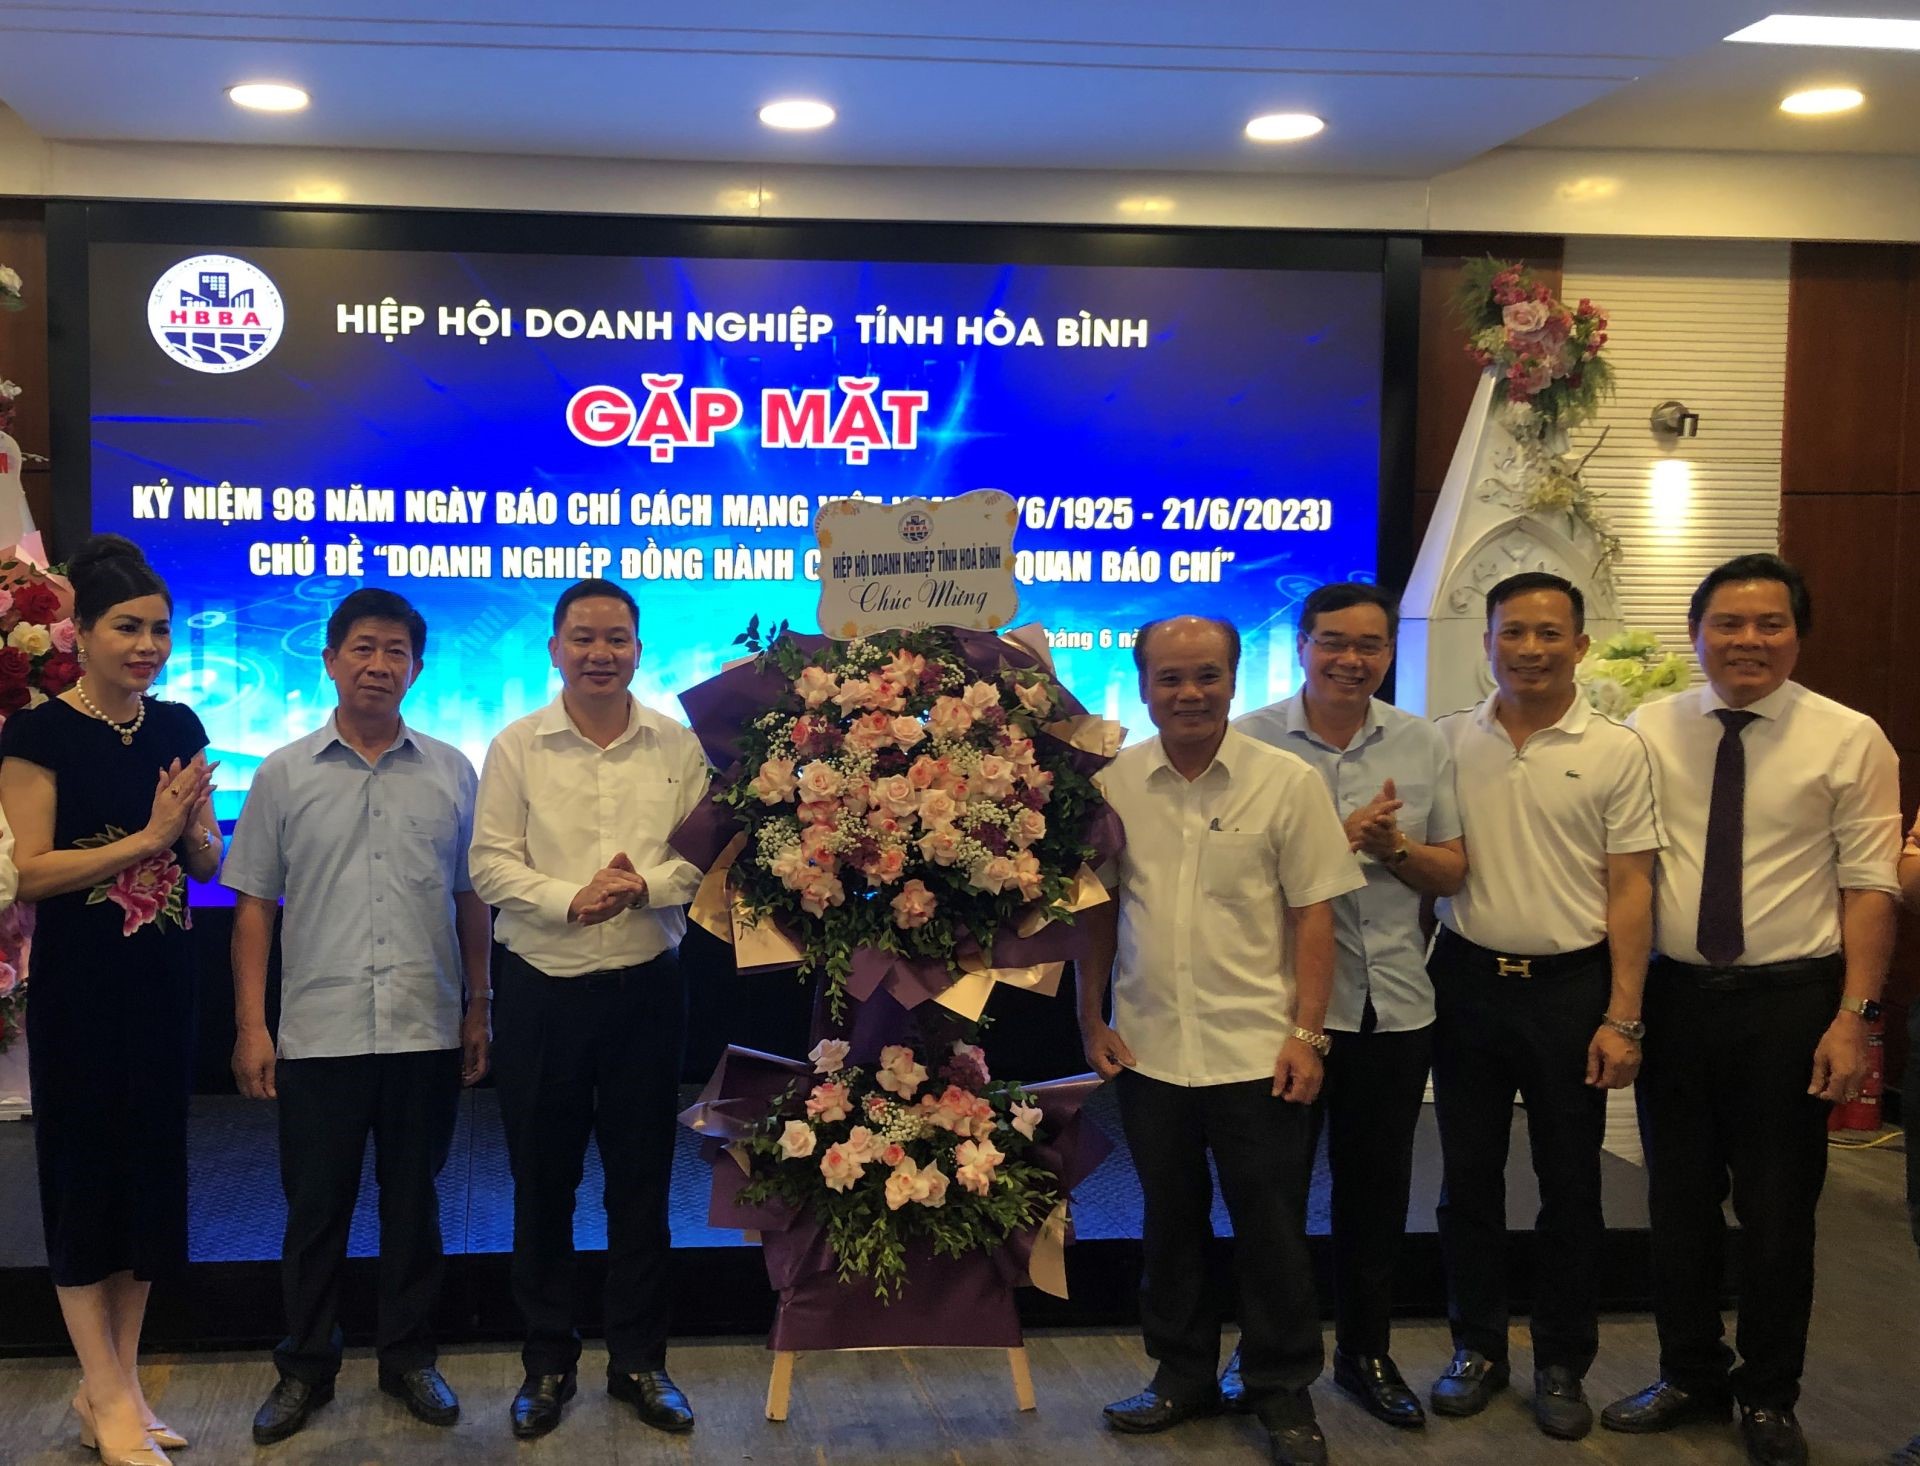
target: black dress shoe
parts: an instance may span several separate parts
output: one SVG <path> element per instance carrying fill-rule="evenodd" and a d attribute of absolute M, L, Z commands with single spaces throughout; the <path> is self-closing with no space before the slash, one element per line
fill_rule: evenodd
<path fill-rule="evenodd" d="M 1447 1369 L 1430 1390 L 1430 1405 L 1436 1414 L 1457 1418 L 1471 1416 L 1485 1409 L 1493 1394 L 1508 1387 L 1511 1369 L 1506 1361 L 1492 1362 L 1476 1351 L 1459 1348 Z"/>
<path fill-rule="evenodd" d="M 381 1370 L 377 1382 L 381 1391 L 402 1401 L 415 1417 L 430 1425 L 446 1427 L 455 1424 L 459 1415 L 458 1399 L 435 1366 L 424 1367 L 397 1373 Z"/>
<path fill-rule="evenodd" d="M 1219 1380 L 1220 1404 L 1222 1410 L 1228 1413 L 1244 1413 L 1249 1410 L 1241 1368 L 1240 1348 L 1236 1345 Z"/>
<path fill-rule="evenodd" d="M 1166 1430 L 1187 1420 L 1215 1415 L 1221 1409 L 1217 1397 L 1195 1402 L 1184 1402 L 1157 1393 L 1150 1388 L 1133 1396 L 1103 1407 L 1103 1416 L 1111 1428 L 1127 1433 L 1146 1434 Z"/>
<path fill-rule="evenodd" d="M 1897 1448 L 1888 1456 L 1888 1466 L 1920 1466 L 1920 1434 L 1916 1434 L 1904 1447 Z"/>
<path fill-rule="evenodd" d="M 267 1398 L 258 1409 L 252 1423 L 252 1436 L 257 1445 L 270 1445 L 288 1438 L 304 1428 L 313 1412 L 334 1398 L 334 1383 L 330 1380 L 320 1385 L 311 1385 L 290 1375 L 282 1375 Z"/>
<path fill-rule="evenodd" d="M 1411 1429 L 1424 1427 L 1424 1410 L 1389 1356 L 1350 1355 L 1336 1347 L 1333 1358 L 1333 1377 L 1335 1384 L 1354 1398 L 1374 1417 L 1396 1428 Z"/>
<path fill-rule="evenodd" d="M 1788 1410 L 1742 1407 L 1740 1431 L 1751 1466 L 1807 1466 L 1809 1455 L 1805 1438 L 1792 1412 Z"/>
<path fill-rule="evenodd" d="M 560 1422 L 563 1405 L 575 1395 L 577 1387 L 576 1373 L 569 1371 L 563 1374 L 527 1375 L 510 1408 L 511 1432 L 518 1439 L 533 1439 L 551 1432 Z"/>
<path fill-rule="evenodd" d="M 1580 1376 L 1567 1366 L 1548 1366 L 1534 1371 L 1533 1411 L 1539 1430 L 1555 1439 L 1580 1440 L 1590 1433 L 1595 1415 L 1585 1397 Z"/>
<path fill-rule="evenodd" d="M 613 1374 L 608 1377 L 608 1393 L 612 1397 L 632 1404 L 642 1421 L 656 1429 L 671 1433 L 684 1433 L 694 1429 L 695 1417 L 684 1394 L 663 1369 L 644 1372 L 637 1375 Z"/>
<path fill-rule="evenodd" d="M 1328 1455 L 1326 1442 L 1316 1422 L 1308 1420 L 1304 1422 L 1271 1426 L 1269 1433 L 1270 1455 L 1274 1466 L 1326 1466 Z"/>
<path fill-rule="evenodd" d="M 1602 1411 L 1601 1422 L 1606 1429 L 1624 1433 L 1657 1433 L 1694 1421 L 1726 1421 L 1732 1412 L 1732 1396 L 1725 1388 L 1711 1393 L 1688 1391 L 1663 1378 L 1637 1393 L 1613 1402 Z"/>

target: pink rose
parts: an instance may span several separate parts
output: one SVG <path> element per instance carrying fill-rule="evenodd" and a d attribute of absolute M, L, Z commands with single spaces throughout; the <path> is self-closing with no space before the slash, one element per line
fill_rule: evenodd
<path fill-rule="evenodd" d="M 911 1158 L 903 1156 L 894 1167 L 885 1184 L 883 1197 L 889 1210 L 898 1210 L 916 1198 L 916 1191 L 921 1198 L 926 1195 L 926 1184 L 920 1180 L 918 1164 Z"/>
<path fill-rule="evenodd" d="M 883 675 L 896 684 L 905 688 L 917 687 L 927 669 L 927 663 L 921 655 L 901 649 L 894 652 L 888 663 L 882 670 Z"/>
<path fill-rule="evenodd" d="M 959 804 L 948 791 L 935 788 L 928 790 L 919 797 L 918 812 L 922 821 L 931 827 L 949 823 L 958 818 L 960 810 Z"/>
<path fill-rule="evenodd" d="M 797 844 L 784 847 L 776 853 L 767 867 L 770 873 L 791 890 L 804 882 L 809 867 L 803 850 Z"/>
<path fill-rule="evenodd" d="M 955 864 L 962 851 L 962 836 L 950 825 L 941 825 L 933 828 L 917 842 L 922 858 L 942 867 L 949 867 Z"/>
<path fill-rule="evenodd" d="M 783 803 L 793 798 L 798 786 L 793 759 L 771 758 L 765 761 L 750 786 L 754 794 L 765 804 Z"/>
<path fill-rule="evenodd" d="M 954 1160 L 956 1168 L 955 1177 L 964 1188 L 978 1195 L 985 1195 L 991 1186 L 994 1171 L 1006 1158 L 989 1140 L 969 1140 L 963 1142 L 955 1149 Z"/>
<path fill-rule="evenodd" d="M 886 885 L 898 882 L 903 874 L 906 861 L 905 852 L 898 846 L 887 846 L 882 848 L 868 865 L 866 873 L 870 885 Z"/>
<path fill-rule="evenodd" d="M 796 813 L 799 822 L 803 828 L 817 826 L 831 827 L 837 822 L 840 806 L 830 798 L 825 800 L 803 802 L 798 805 Z"/>
<path fill-rule="evenodd" d="M 974 713 L 961 699 L 943 695 L 934 703 L 927 722 L 936 738 L 947 741 L 957 741 L 964 738 L 974 724 Z"/>
<path fill-rule="evenodd" d="M 779 1140 L 783 1156 L 787 1159 L 800 1159 L 813 1155 L 817 1142 L 816 1134 L 812 1126 L 801 1120 L 787 1121 Z"/>
<path fill-rule="evenodd" d="M 1023 850 L 1012 857 L 1011 883 L 1017 885 L 1023 899 L 1030 901 L 1037 899 L 1041 893 L 1043 882 L 1043 875 L 1038 859 L 1029 851 Z"/>
<path fill-rule="evenodd" d="M 976 864 L 969 872 L 969 882 L 977 888 L 993 894 L 998 894 L 1016 877 L 1013 860 L 1005 856 L 993 856 Z"/>
<path fill-rule="evenodd" d="M 72 654 L 76 648 L 76 629 L 73 622 L 69 617 L 55 622 L 48 629 L 55 651 Z M 0 608 L 2 614 L 6 608 Z"/>
<path fill-rule="evenodd" d="M 17 969 L 9 963 L 0 960 L 0 1000 L 8 997 L 14 990 L 18 983 L 18 976 Z"/>
<path fill-rule="evenodd" d="M 0 588 L 0 616 L 4 616 L 12 611 L 14 598 L 11 590 Z"/>
<path fill-rule="evenodd" d="M 871 689 L 867 707 L 893 713 L 904 711 L 905 700 L 898 685 L 883 673 L 875 673 L 869 675 L 868 682 Z"/>
<path fill-rule="evenodd" d="M 1508 331 L 1518 334 L 1526 334 L 1538 331 L 1545 325 L 1551 313 L 1547 304 L 1537 300 L 1518 300 L 1504 306 L 1502 313 L 1502 323 Z"/>
<path fill-rule="evenodd" d="M 797 788 L 806 802 L 819 802 L 833 799 L 844 790 L 846 782 L 841 773 L 825 762 L 817 760 L 808 764 L 798 780 Z"/>
<path fill-rule="evenodd" d="M 852 750 L 875 752 L 887 748 L 893 741 L 892 726 L 893 720 L 886 712 L 876 711 L 858 717 L 849 729 L 846 738 L 847 746 Z"/>
<path fill-rule="evenodd" d="M 974 774 L 973 787 L 978 794 L 989 799 L 1003 799 L 1013 792 L 1015 781 L 1015 768 L 1009 760 L 998 755 L 986 755 L 980 762 Z"/>
<path fill-rule="evenodd" d="M 820 1160 L 820 1169 L 825 1183 L 829 1189 L 839 1192 L 848 1190 L 859 1181 L 864 1172 L 864 1164 L 854 1158 L 843 1143 L 828 1147 Z"/>
<path fill-rule="evenodd" d="M 988 710 L 1000 708 L 1000 693 L 996 685 L 983 681 L 975 681 L 967 687 L 962 695 L 961 700 L 976 720 Z"/>
<path fill-rule="evenodd" d="M 864 1165 L 879 1158 L 883 1147 L 882 1140 L 864 1125 L 851 1128 L 843 1145 L 848 1155 L 858 1163 Z"/>
<path fill-rule="evenodd" d="M 863 776 L 848 779 L 843 795 L 846 808 L 856 815 L 864 813 L 871 805 L 871 780 Z"/>
<path fill-rule="evenodd" d="M 888 813 L 884 808 L 877 806 L 869 810 L 865 818 L 866 827 L 876 835 L 882 837 L 891 837 L 899 835 L 903 824 L 900 818 Z"/>
<path fill-rule="evenodd" d="M 896 925 L 904 929 L 911 929 L 925 925 L 936 909 L 937 899 L 921 880 L 915 879 L 907 882 L 891 902 Z"/>
<path fill-rule="evenodd" d="M 1055 700 L 1053 690 L 1047 682 L 1041 681 L 1020 685 L 1016 690 L 1016 695 L 1021 705 L 1036 716 L 1044 717 L 1052 710 Z"/>
<path fill-rule="evenodd" d="M 874 784 L 872 798 L 877 805 L 896 817 L 913 814 L 919 806 L 920 796 L 906 775 L 894 775 L 878 781 Z"/>
<path fill-rule="evenodd" d="M 915 789 L 924 791 L 933 787 L 938 771 L 936 761 L 924 755 L 918 756 L 908 770 L 906 777 Z"/>
<path fill-rule="evenodd" d="M 847 1086 L 841 1083 L 828 1081 L 814 1087 L 805 1104 L 807 1114 L 820 1123 L 835 1123 L 847 1118 L 851 1112 Z"/>
<path fill-rule="evenodd" d="M 882 1163 L 890 1167 L 896 1167 L 907 1157 L 903 1146 L 897 1142 L 889 1142 L 879 1156 Z"/>
<path fill-rule="evenodd" d="M 891 719 L 890 728 L 892 740 L 901 750 L 909 750 L 925 738 L 926 730 L 917 719 L 905 716 L 898 716 Z"/>
<path fill-rule="evenodd" d="M 1043 815 L 1033 809 L 1022 809 L 1014 818 L 1011 835 L 1014 844 L 1022 850 L 1044 839 L 1048 823 Z"/>
<path fill-rule="evenodd" d="M 809 708 L 817 708 L 832 698 L 837 690 L 838 684 L 832 674 L 817 666 L 808 666 L 802 670 L 795 682 L 795 689 Z"/>
<path fill-rule="evenodd" d="M 800 891 L 802 908 L 814 916 L 823 916 L 828 908 L 843 905 L 845 897 L 844 887 L 836 876 L 822 872 L 817 874 Z"/>
<path fill-rule="evenodd" d="M 916 1062 L 911 1048 L 899 1045 L 888 1045 L 881 1050 L 875 1078 L 879 1086 L 903 1100 L 908 1100 L 928 1077 L 925 1066 Z"/>
<path fill-rule="evenodd" d="M 943 1206 L 949 1185 L 950 1179 L 935 1163 L 920 1171 L 918 1193 L 914 1198 L 918 1203 L 931 1209 Z"/>
<path fill-rule="evenodd" d="M 894 1102 L 883 1095 L 868 1094 L 861 1104 L 869 1119 L 876 1123 L 884 1124 L 887 1115 Z"/>
<path fill-rule="evenodd" d="M 832 700 L 844 715 L 870 707 L 876 690 L 873 684 L 865 678 L 851 678 L 839 684 Z"/>

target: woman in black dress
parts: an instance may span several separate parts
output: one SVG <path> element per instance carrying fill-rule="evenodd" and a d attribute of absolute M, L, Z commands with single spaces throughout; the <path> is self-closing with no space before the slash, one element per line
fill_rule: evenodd
<path fill-rule="evenodd" d="M 69 566 L 83 676 L 65 695 L 11 715 L 0 735 L 0 800 L 15 837 L 20 900 L 38 902 L 29 1049 L 39 1183 L 49 1265 L 68 1332 L 86 1376 L 76 1403 L 84 1441 L 111 1464 L 165 1466 L 164 1444 L 184 1445 L 147 1407 L 134 1366 L 150 1283 L 186 1262 L 186 1125 L 193 1030 L 193 982 L 185 878 L 212 879 L 221 855 L 202 726 L 190 708 L 146 695 L 171 653 L 171 596 L 134 544 L 116 536 L 96 536 Z"/>

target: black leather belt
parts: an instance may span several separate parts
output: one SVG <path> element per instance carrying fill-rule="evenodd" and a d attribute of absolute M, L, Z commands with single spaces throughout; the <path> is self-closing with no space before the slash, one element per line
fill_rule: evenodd
<path fill-rule="evenodd" d="M 1655 972 L 1680 978 L 1702 989 L 1712 991 L 1736 991 L 1766 988 L 1789 988 L 1844 981 L 1845 961 L 1843 954 L 1835 953 L 1820 957 L 1744 966 L 1718 967 L 1686 963 L 1664 957 L 1657 958 L 1654 964 Z"/>
<path fill-rule="evenodd" d="M 1525 979 L 1550 978 L 1570 972 L 1589 970 L 1608 961 L 1609 947 L 1605 941 L 1577 951 L 1539 955 L 1508 954 L 1480 946 L 1443 925 L 1439 928 L 1436 954 L 1452 966 L 1493 976 Z"/>

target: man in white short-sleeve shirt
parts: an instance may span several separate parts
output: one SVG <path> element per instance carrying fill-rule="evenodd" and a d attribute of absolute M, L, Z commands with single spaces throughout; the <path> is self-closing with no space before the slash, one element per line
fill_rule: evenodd
<path fill-rule="evenodd" d="M 1595 1275 L 1604 1236 L 1600 1176 L 1606 1090 L 1631 1083 L 1639 1061 L 1641 992 L 1650 945 L 1653 853 L 1661 843 L 1650 760 L 1635 732 L 1588 709 L 1573 671 L 1585 652 L 1584 599 L 1576 586 L 1553 574 L 1529 572 L 1506 579 L 1488 591 L 1486 648 L 1497 689 L 1481 704 L 1439 720 L 1452 748 L 1470 869 L 1461 890 L 1444 909 L 1429 966 L 1435 989 L 1434 1087 L 1445 1179 L 1437 1216 L 1448 1279 L 1455 1358 L 1430 1395 L 1437 1415 L 1477 1414 L 1507 1382 L 1506 1169 L 1516 1093 L 1524 1100 L 1540 1202 L 1532 1318 L 1535 1423 L 1550 1437 L 1578 1440 L 1592 1428 L 1582 1383 L 1598 1347 Z"/>
<path fill-rule="evenodd" d="M 1335 957 L 1332 899 L 1364 884 L 1323 781 L 1304 761 L 1227 728 L 1240 642 L 1231 624 L 1187 615 L 1143 627 L 1133 650 L 1157 736 L 1127 749 L 1101 774 L 1103 792 L 1126 826 L 1127 846 L 1117 862 L 1116 900 L 1087 912 L 1091 951 L 1080 972 L 1080 1016 L 1088 1060 L 1103 1077 L 1117 1080 L 1123 1125 L 1144 1195 L 1142 1331 L 1158 1369 L 1148 1390 L 1105 1409 L 1111 1427 L 1139 1434 L 1219 1410 L 1220 1321 L 1205 1304 L 1212 1187 L 1206 1156 L 1211 1150 L 1234 1228 L 1245 1401 L 1268 1425 L 1275 1462 L 1321 1463 L 1327 1455 L 1307 1391 L 1324 1363 L 1312 1269 L 1304 1240 L 1309 1108 L 1318 1091 Z M 1104 1015 L 1110 977 L 1114 1000 L 1111 1026 Z"/>
<path fill-rule="evenodd" d="M 1737 1401 L 1748 1458 L 1760 1466 L 1797 1466 L 1808 1453 L 1795 1415 L 1813 1297 L 1815 1215 L 1825 1176 L 1830 1103 L 1857 1098 L 1867 1065 L 1867 1025 L 1874 1019 L 1894 940 L 1900 812 L 1896 753 L 1871 718 L 1789 681 L 1812 611 L 1803 578 L 1777 555 L 1745 555 L 1714 569 L 1691 599 L 1688 622 L 1708 685 L 1641 707 L 1633 718 L 1654 759 L 1670 841 L 1660 854 L 1655 961 L 1648 977 L 1646 1063 L 1637 1091 L 1648 1176 L 1660 1379 L 1603 1413 L 1609 1428 L 1647 1434 L 1698 1418 L 1725 1421 Z M 1741 1225 L 1738 1365 L 1725 1341 L 1718 1299 L 1726 1244 L 1722 1207 L 1730 1192 Z"/>
<path fill-rule="evenodd" d="M 470 862 L 472 885 L 499 913 L 494 933 L 506 950 L 496 973 L 494 1068 L 514 1185 L 512 1291 L 526 1323 L 525 1379 L 510 1408 L 512 1433 L 526 1440 L 553 1430 L 573 1393 L 581 1342 L 574 1325 L 574 1203 L 590 1135 L 596 1140 L 605 1172 L 608 1245 L 603 1309 L 610 1395 L 629 1403 L 649 1426 L 678 1434 L 694 1426 L 692 1408 L 666 1372 L 670 1182 L 685 1006 L 677 949 L 700 872 L 671 849 L 667 837 L 706 795 L 709 768 L 689 729 L 639 703 L 628 691 L 640 654 L 637 605 L 620 585 L 596 578 L 571 585 L 558 597 L 549 651 L 564 688 L 552 704 L 511 724 L 493 740 L 480 778 Z"/>

